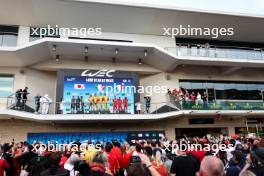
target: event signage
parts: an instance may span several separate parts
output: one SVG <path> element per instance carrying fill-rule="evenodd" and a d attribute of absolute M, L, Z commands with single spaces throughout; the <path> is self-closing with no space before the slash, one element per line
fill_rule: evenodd
<path fill-rule="evenodd" d="M 115 70 L 111 70 L 103 69 L 104 70 L 95 71 L 95 72 L 88 70 L 83 71 L 81 75 L 81 76 L 92 77 L 106 77 L 110 78 L 113 77 L 113 72 L 114 74 Z"/>
<path fill-rule="evenodd" d="M 133 91 L 135 86 L 135 78 L 129 74 L 125 74 L 122 72 L 117 72 L 114 70 L 101 69 L 103 70 L 85 70 L 78 73 L 80 74 L 70 74 L 64 75 L 63 87 L 63 107 L 61 107 L 62 113 L 67 114 L 91 114 L 111 113 L 134 114 L 134 101 L 135 92 Z"/>

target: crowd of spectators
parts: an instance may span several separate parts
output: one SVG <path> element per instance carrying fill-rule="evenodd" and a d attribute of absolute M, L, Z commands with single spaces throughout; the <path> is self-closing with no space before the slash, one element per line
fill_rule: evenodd
<path fill-rule="evenodd" d="M 109 142 L 103 144 L 99 141 L 94 144 L 90 141 L 86 141 L 87 144 L 85 150 L 81 150 L 81 142 L 77 141 L 70 143 L 78 148 L 69 147 L 68 150 L 60 151 L 55 147 L 50 147 L 44 150 L 40 142 L 36 142 L 29 144 L 26 142 L 15 143 L 15 141 L 1 145 L 0 156 L 0 176 L 50 176 L 54 175 L 59 176 L 150 176 L 222 176 L 249 176 L 264 176 L 264 141 L 262 138 L 252 137 L 248 138 L 236 135 L 230 137 L 219 135 L 216 136 L 208 135 L 201 138 L 195 137 L 183 137 L 173 141 L 169 141 L 163 136 L 159 141 L 147 140 L 141 140 L 127 141 L 121 144 L 116 140 Z M 226 146 L 225 150 L 204 149 L 206 144 L 220 144 Z M 186 144 L 201 144 L 201 148 L 188 147 L 186 150 L 180 147 L 172 147 L 182 143 Z"/>
<path fill-rule="evenodd" d="M 208 102 L 208 96 L 206 92 L 201 92 L 197 91 L 197 92 L 192 91 L 191 93 L 187 90 L 183 88 L 180 87 L 178 90 L 176 88 L 171 91 L 172 90 L 168 89 L 168 93 L 170 96 L 175 98 L 174 100 L 178 102 L 185 103 L 190 103 L 198 105 L 202 105 Z"/>

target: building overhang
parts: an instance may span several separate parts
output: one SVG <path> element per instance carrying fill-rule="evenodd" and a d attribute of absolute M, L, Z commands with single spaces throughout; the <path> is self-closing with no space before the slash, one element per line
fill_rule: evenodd
<path fill-rule="evenodd" d="M 161 6 L 152 6 L 141 3 L 137 5 L 121 3 L 121 0 L 117 3 L 109 2 L 101 0 L 92 0 L 88 1 L 82 0 L 75 1 L 69 0 L 16 0 L 6 1 L 0 5 L 0 24 L 30 26 L 47 27 L 48 24 L 53 25 L 57 25 L 61 27 L 74 27 L 79 28 L 86 27 L 101 27 L 103 32 L 110 32 L 134 34 L 161 35 L 164 33 L 163 27 L 179 28 L 180 25 L 185 26 L 189 25 L 193 27 L 206 27 L 210 28 L 219 27 L 227 27 L 234 28 L 235 35 L 231 36 L 219 36 L 219 39 L 252 42 L 264 42 L 264 35 L 262 35 L 264 24 L 264 18 L 261 16 L 247 16 L 243 14 L 228 13 L 207 11 L 194 9 L 174 8 L 165 5 Z M 205 38 L 211 38 L 211 36 L 201 36 Z"/>
<path fill-rule="evenodd" d="M 76 39 L 52 38 L 43 38 L 36 41 L 27 44 L 22 46 L 5 48 L 0 48 L 0 67 L 32 67 L 38 69 L 38 63 L 41 69 L 41 62 L 51 62 L 55 67 L 52 69 L 58 68 L 59 70 L 62 62 L 72 60 L 77 62 L 84 61 L 86 55 L 88 57 L 88 61 L 95 62 L 108 62 L 109 64 L 113 63 L 113 58 L 115 58 L 116 64 L 125 62 L 130 63 L 136 64 L 140 67 L 146 67 L 150 66 L 153 67 L 152 71 L 155 72 L 166 71 L 173 65 L 177 62 L 172 54 L 168 53 L 163 49 L 151 44 L 123 42 L 118 42 L 100 41 Z M 56 55 L 59 55 L 60 61 L 56 63 Z M 85 53 L 85 47 L 88 47 L 88 51 L 89 52 Z M 56 51 L 52 50 L 54 45 L 56 45 Z M 139 59 L 141 59 L 142 63 L 140 66 Z M 114 52 L 118 48 L 118 53 Z M 145 56 L 145 50 L 147 53 Z"/>
<path fill-rule="evenodd" d="M 48 114 L 46 115 L 30 113 L 26 112 L 7 109 L 0 109 L 0 119 L 17 119 L 29 121 L 34 121 L 42 123 L 119 123 L 142 122 L 147 122 L 178 118 L 183 117 L 199 117 L 201 116 L 214 118 L 216 115 L 220 115 L 224 117 L 234 118 L 243 117 L 247 117 L 262 118 L 264 114 L 263 110 L 250 111 L 248 110 L 189 110 L 183 110 L 157 114 L 136 114 L 132 115 L 120 114 Z"/>
<path fill-rule="evenodd" d="M 4 47 L 0 48 L 0 67 L 27 67 L 42 70 L 47 70 L 56 71 L 60 69 L 73 68 L 73 65 L 66 66 L 62 64 L 68 61 L 73 61 L 79 70 L 81 66 L 85 67 L 84 57 L 88 55 L 88 60 L 87 65 L 95 63 L 99 64 L 102 68 L 102 61 L 106 65 L 113 64 L 113 58 L 115 58 L 115 63 L 122 71 L 122 63 L 129 63 L 139 69 L 129 70 L 130 71 L 145 71 L 151 73 L 168 72 L 173 71 L 177 66 L 186 64 L 193 65 L 199 65 L 225 67 L 234 67 L 239 68 L 243 67 L 248 68 L 264 68 L 264 60 L 260 59 L 243 59 L 221 58 L 199 57 L 177 56 L 176 54 L 156 45 L 147 43 L 123 42 L 102 41 L 94 40 L 73 39 L 63 38 L 44 38 L 28 43 L 26 45 L 14 47 Z M 56 55 L 60 55 L 60 61 L 56 63 Z M 85 47 L 88 47 L 88 52 L 85 54 Z M 53 51 L 53 46 L 56 45 L 56 51 Z M 140 58 L 143 64 L 138 64 Z M 118 54 L 114 53 L 117 48 L 118 50 Z M 127 70 L 127 67 L 123 67 L 124 71 Z M 145 51 L 147 51 L 147 55 L 145 55 Z"/>

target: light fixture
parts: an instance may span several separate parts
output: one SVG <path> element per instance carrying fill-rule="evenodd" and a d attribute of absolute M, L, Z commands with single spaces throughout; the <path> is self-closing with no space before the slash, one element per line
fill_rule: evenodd
<path fill-rule="evenodd" d="M 60 55 L 58 53 L 56 56 L 56 62 L 59 62 L 60 60 Z"/>
<path fill-rule="evenodd" d="M 114 63 L 116 62 L 116 58 L 114 56 L 112 59 L 113 64 Z"/>
<path fill-rule="evenodd" d="M 118 55 L 119 51 L 116 47 L 115 52 L 116 55 L 117 53 Z"/>
<path fill-rule="evenodd" d="M 56 52 L 56 45 L 53 45 L 52 47 L 52 51 Z"/>
<path fill-rule="evenodd" d="M 144 50 L 144 54 L 146 58 L 148 54 L 147 50 Z"/>
<path fill-rule="evenodd" d="M 84 52 L 87 53 L 88 53 L 88 49 L 87 45 L 84 49 Z"/>
<path fill-rule="evenodd" d="M 140 57 L 138 60 L 138 64 L 141 65 L 142 63 L 142 59 Z"/>
<path fill-rule="evenodd" d="M 88 56 L 84 56 L 86 57 L 84 58 L 85 62 L 88 62 Z"/>

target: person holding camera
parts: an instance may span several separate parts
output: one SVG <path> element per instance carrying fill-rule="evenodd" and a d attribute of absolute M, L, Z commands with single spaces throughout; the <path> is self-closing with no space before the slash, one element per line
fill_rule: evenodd
<path fill-rule="evenodd" d="M 242 171 L 240 172 L 239 176 L 243 175 L 246 171 L 250 171 L 256 175 L 257 176 L 263 176 L 264 174 L 264 147 L 258 147 L 250 153 L 247 157 L 247 163 L 244 167 Z"/>

